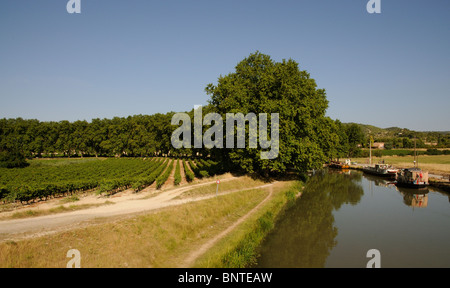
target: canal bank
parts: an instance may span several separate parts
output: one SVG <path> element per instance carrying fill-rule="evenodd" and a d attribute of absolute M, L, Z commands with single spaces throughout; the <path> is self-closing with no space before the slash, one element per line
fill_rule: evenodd
<path fill-rule="evenodd" d="M 450 193 L 450 185 L 449 181 L 435 180 L 434 179 L 429 181 L 430 185 L 431 186 L 439 189 L 444 191 L 448 193 Z"/>
<path fill-rule="evenodd" d="M 259 252 L 259 248 L 264 239 L 272 230 L 279 219 L 282 218 L 286 210 L 292 206 L 300 195 L 304 184 L 300 181 L 294 181 L 280 181 L 278 185 L 274 186 L 272 195 L 269 200 L 253 215 L 247 219 L 225 237 L 224 237 L 203 255 L 197 259 L 192 267 L 211 268 L 244 268 L 254 266 Z"/>

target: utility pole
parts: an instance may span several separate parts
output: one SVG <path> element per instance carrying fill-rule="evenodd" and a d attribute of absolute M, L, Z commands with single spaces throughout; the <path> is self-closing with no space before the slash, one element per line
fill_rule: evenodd
<path fill-rule="evenodd" d="M 416 157 L 417 159 L 416 148 L 416 137 L 414 137 L 414 167 L 416 168 L 417 163 L 416 160 L 417 160 Z"/>

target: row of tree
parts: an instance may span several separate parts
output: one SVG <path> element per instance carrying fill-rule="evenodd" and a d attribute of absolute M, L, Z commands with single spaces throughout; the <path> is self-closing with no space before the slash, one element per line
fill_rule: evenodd
<path fill-rule="evenodd" d="M 174 113 L 130 116 L 126 118 L 94 119 L 90 122 L 82 121 L 41 122 L 37 120 L 11 119 L 0 119 L 0 150 L 9 152 L 18 151 L 28 157 L 35 157 L 61 155 L 67 157 L 78 156 L 113 156 L 194 155 L 209 155 L 216 161 L 236 166 L 247 172 L 254 172 L 266 175 L 284 172 L 288 169 L 294 169 L 301 172 L 322 167 L 323 163 L 331 158 L 351 156 L 362 141 L 362 134 L 357 125 L 346 125 L 325 116 L 328 103 L 324 89 L 318 89 L 315 80 L 305 71 L 299 69 L 299 64 L 290 59 L 276 62 L 267 55 L 256 52 L 237 64 L 235 72 L 219 77 L 217 85 L 209 84 L 205 90 L 211 98 L 209 105 L 203 108 L 203 114 L 214 112 L 220 114 L 224 120 L 226 113 L 254 113 L 279 114 L 279 156 L 275 159 L 260 159 L 261 148 L 250 148 L 248 140 L 248 124 L 246 128 L 246 148 L 232 149 L 222 149 L 190 148 L 175 149 L 171 144 L 171 133 L 178 127 L 170 124 Z M 188 114 L 194 119 L 193 109 Z M 269 123 L 267 134 L 271 135 Z"/>
<path fill-rule="evenodd" d="M 67 121 L 55 122 L 41 122 L 37 120 L 11 119 L 0 119 L 0 149 L 8 151 L 20 151 L 29 157 L 54 156 L 58 155 L 67 157 L 80 156 L 145 156 L 166 153 L 170 150 L 170 134 L 172 130 L 170 126 L 171 113 L 146 116 L 140 115 L 123 118 L 116 117 L 112 119 L 93 119 L 90 123 L 86 121 L 71 122 Z"/>

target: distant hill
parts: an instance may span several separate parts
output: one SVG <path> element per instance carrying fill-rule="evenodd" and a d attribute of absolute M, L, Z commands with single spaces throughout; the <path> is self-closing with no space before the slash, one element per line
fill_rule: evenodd
<path fill-rule="evenodd" d="M 450 134 L 450 131 L 416 131 L 405 128 L 394 127 L 382 128 L 367 124 L 363 124 L 359 123 L 350 122 L 348 123 L 342 123 L 345 125 L 356 124 L 361 128 L 365 135 L 371 135 L 375 136 L 377 135 L 381 136 L 381 135 L 385 136 L 404 135 L 409 135 L 414 133 L 421 134 L 435 133 L 440 134 L 446 135 Z"/>
<path fill-rule="evenodd" d="M 400 140 L 404 138 L 412 139 L 417 137 L 419 146 L 425 146 L 427 145 L 431 147 L 436 144 L 432 145 L 429 143 L 439 143 L 439 147 L 449 147 L 450 143 L 450 131 L 416 131 L 405 128 L 394 127 L 382 128 L 371 125 L 358 123 L 343 123 L 344 125 L 348 125 L 355 124 L 359 126 L 367 139 L 371 135 L 375 141 L 386 142 L 391 142 L 397 145 L 393 146 L 397 146 Z"/>
<path fill-rule="evenodd" d="M 382 128 L 371 125 L 358 123 L 352 123 L 354 122 L 350 123 L 344 123 L 344 125 L 349 124 L 347 125 L 354 124 L 355 124 L 359 126 L 364 134 L 367 136 L 371 135 L 375 137 L 392 137 L 405 134 L 408 135 L 416 132 L 405 128 L 393 127 L 386 128 Z"/>

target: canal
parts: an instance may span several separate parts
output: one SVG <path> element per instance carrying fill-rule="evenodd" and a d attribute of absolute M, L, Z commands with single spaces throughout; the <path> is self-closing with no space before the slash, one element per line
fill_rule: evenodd
<path fill-rule="evenodd" d="M 364 268 L 372 258 L 367 256 L 367 252 L 372 249 L 379 250 L 380 267 L 450 267 L 450 198 L 448 194 L 430 188 L 423 191 L 399 188 L 380 178 L 366 175 L 358 171 L 341 171 L 325 170 L 309 178 L 302 195 L 280 218 L 272 231 L 261 245 L 257 267 L 278 267 L 282 268 L 295 267 L 359 267 Z"/>

